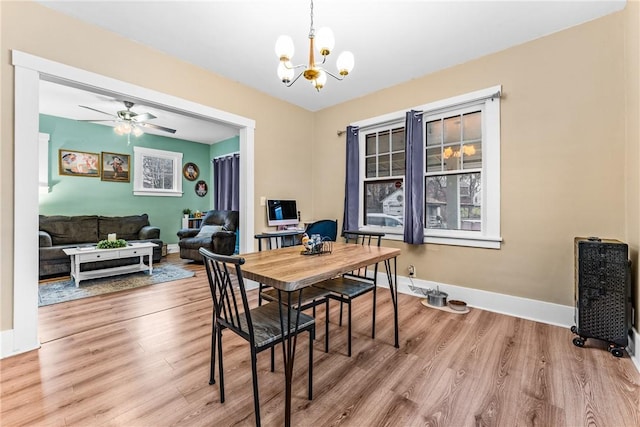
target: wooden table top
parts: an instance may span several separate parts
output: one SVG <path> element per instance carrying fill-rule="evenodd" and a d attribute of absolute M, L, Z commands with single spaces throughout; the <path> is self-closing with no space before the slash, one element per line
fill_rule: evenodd
<path fill-rule="evenodd" d="M 256 281 L 286 291 L 291 291 L 302 288 L 359 268 L 396 257 L 400 254 L 400 249 L 395 248 L 372 246 L 334 242 L 332 253 L 316 255 L 302 255 L 302 246 L 295 246 L 284 248 L 244 254 L 239 255 L 246 260 L 242 268 L 244 278 Z"/>

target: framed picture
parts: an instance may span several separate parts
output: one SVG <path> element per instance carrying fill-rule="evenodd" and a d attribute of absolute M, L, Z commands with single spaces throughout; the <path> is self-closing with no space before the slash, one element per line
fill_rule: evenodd
<path fill-rule="evenodd" d="M 203 197 L 207 194 L 208 190 L 208 188 L 206 182 L 202 180 L 201 180 L 197 182 L 195 187 L 195 191 L 198 196 Z"/>
<path fill-rule="evenodd" d="M 102 181 L 123 182 L 130 182 L 130 155 L 117 153 L 103 152 L 101 153 L 102 159 L 102 168 L 101 179 Z"/>
<path fill-rule="evenodd" d="M 184 165 L 183 170 L 183 174 L 185 178 L 191 181 L 193 181 L 197 179 L 199 175 L 199 169 L 197 165 L 191 162 L 189 162 Z"/>
<path fill-rule="evenodd" d="M 73 150 L 59 149 L 59 174 L 62 175 L 73 176 L 96 177 L 100 177 L 100 155 L 97 153 L 82 152 Z"/>

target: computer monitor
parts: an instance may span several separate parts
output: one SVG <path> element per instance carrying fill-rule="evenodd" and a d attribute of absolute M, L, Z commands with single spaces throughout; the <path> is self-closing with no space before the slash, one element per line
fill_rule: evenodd
<path fill-rule="evenodd" d="M 269 199 L 266 204 L 267 208 L 267 220 L 269 226 L 278 226 L 297 225 L 299 221 L 298 218 L 296 200 L 279 200 Z"/>

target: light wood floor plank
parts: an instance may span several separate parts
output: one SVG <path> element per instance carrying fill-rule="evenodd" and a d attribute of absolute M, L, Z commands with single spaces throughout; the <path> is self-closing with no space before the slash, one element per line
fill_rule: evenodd
<path fill-rule="evenodd" d="M 324 353 L 324 307 L 318 307 L 318 323 L 314 348 L 314 400 L 309 402 L 306 395 L 308 335 L 299 338 L 293 384 L 292 419 L 295 426 L 634 426 L 640 425 L 640 376 L 628 356 L 615 359 L 598 340 L 588 340 L 585 349 L 572 345 L 572 333 L 567 329 L 475 309 L 462 316 L 424 307 L 418 298 L 399 294 L 400 350 L 393 347 L 393 313 L 388 289 L 378 290 L 376 338 L 371 340 L 371 298 L 366 296 L 353 301 L 353 357 L 346 357 L 346 325 L 338 326 L 339 303 L 331 303 L 330 352 Z M 249 348 L 244 341 L 226 332 L 223 337 L 226 403 L 220 404 L 218 384 L 208 385 L 212 306 L 203 266 L 184 262 L 173 254 L 163 260 L 196 271 L 194 277 L 113 294 L 40 308 L 41 349 L 0 361 L 1 426 L 252 426 L 254 421 Z M 276 372 L 270 372 L 268 351 L 258 356 L 261 415 L 265 427 L 284 424 L 284 379 L 281 348 L 276 349 Z M 249 292 L 251 304 L 257 304 L 256 291 Z"/>

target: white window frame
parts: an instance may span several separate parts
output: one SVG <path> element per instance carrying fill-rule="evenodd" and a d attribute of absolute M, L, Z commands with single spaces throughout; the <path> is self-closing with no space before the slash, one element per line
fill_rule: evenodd
<path fill-rule="evenodd" d="M 137 196 L 158 196 L 181 197 L 183 193 L 182 190 L 182 173 L 181 175 L 183 153 L 170 151 L 153 149 L 142 147 L 134 146 L 134 163 L 133 167 L 134 171 L 134 183 L 133 194 Z M 172 189 L 152 189 L 143 187 L 143 171 L 142 166 L 144 157 L 150 157 L 168 159 L 172 161 L 172 171 L 174 186 Z"/>
<path fill-rule="evenodd" d="M 424 243 L 499 249 L 502 241 L 500 225 L 500 97 L 492 96 L 501 92 L 501 85 L 498 85 L 461 95 L 360 121 L 352 124 L 361 128 L 361 134 L 372 131 L 380 127 L 386 127 L 391 123 L 404 121 L 406 111 L 413 110 L 422 111 L 425 116 L 434 115 L 447 110 L 455 111 L 473 105 L 482 105 L 482 147 L 483 151 L 482 164 L 482 231 L 425 229 Z M 384 231 L 386 239 L 395 240 L 403 240 L 403 235 L 398 233 L 399 230 L 387 227 L 364 227 L 363 216 L 364 208 L 359 211 L 359 225 L 361 229 Z M 364 138 L 360 138 L 360 195 L 364 194 L 364 149 L 363 142 Z M 425 154 L 425 147 L 423 146 L 423 157 Z M 424 127 L 427 120 L 423 120 Z"/>

